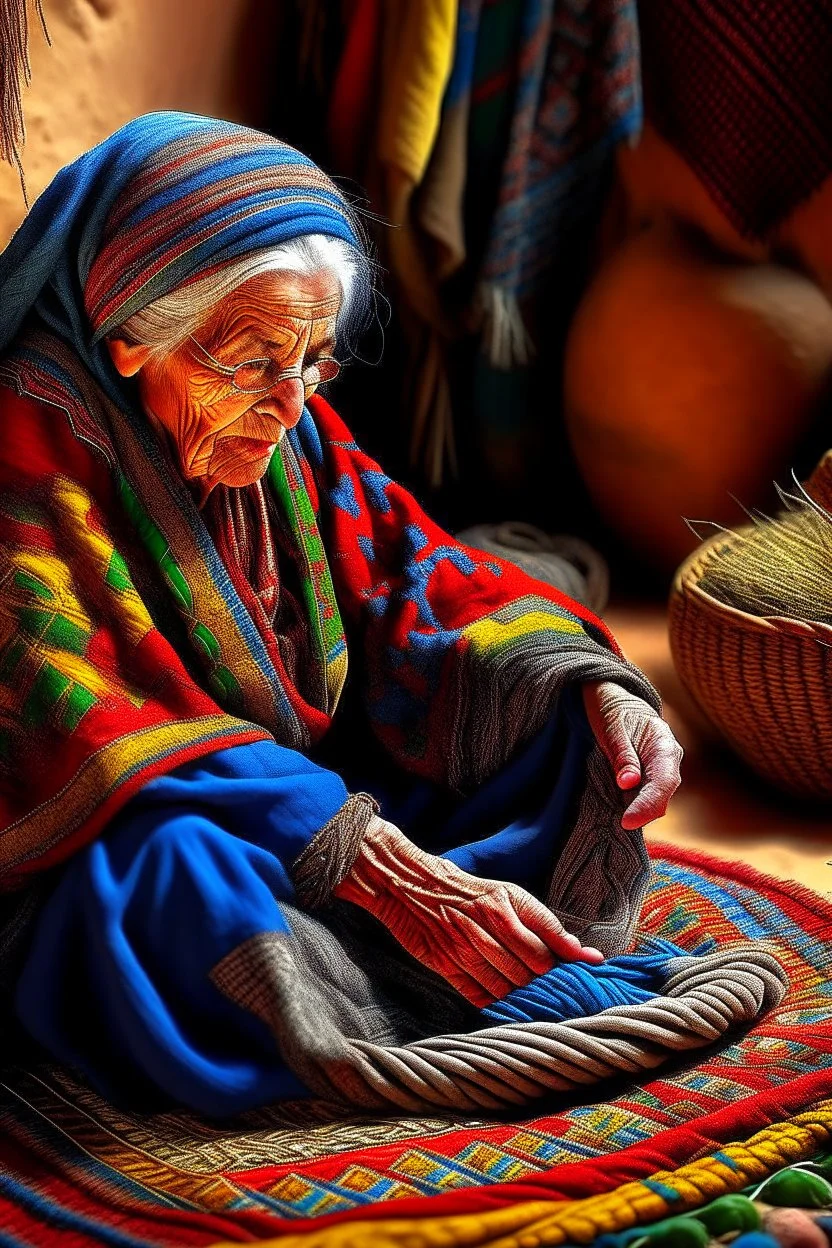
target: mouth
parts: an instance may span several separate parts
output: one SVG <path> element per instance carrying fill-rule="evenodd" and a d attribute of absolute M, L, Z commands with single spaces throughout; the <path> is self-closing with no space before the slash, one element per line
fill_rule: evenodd
<path fill-rule="evenodd" d="M 278 442 L 282 437 L 284 432 L 282 428 L 276 441 L 269 441 L 238 436 L 234 436 L 224 440 L 234 443 L 235 453 L 241 452 L 247 456 L 258 457 L 270 456 L 276 448 Z"/>

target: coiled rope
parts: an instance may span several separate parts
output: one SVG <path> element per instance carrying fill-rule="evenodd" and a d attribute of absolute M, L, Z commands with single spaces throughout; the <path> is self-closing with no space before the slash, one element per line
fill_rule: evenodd
<path fill-rule="evenodd" d="M 492 1110 L 525 1103 L 548 1092 L 566 1092 L 623 1074 L 636 1076 L 683 1052 L 710 1045 L 735 1027 L 750 1023 L 782 1001 L 788 982 L 777 960 L 766 950 L 745 947 L 701 956 L 688 956 L 666 942 L 653 942 L 650 953 L 614 958 L 600 968 L 567 962 L 484 1010 L 485 1017 L 508 1021 L 480 1031 L 432 1037 L 400 1046 L 386 1046 L 358 1040 L 349 1040 L 350 1096 L 368 1104 L 414 1110 L 439 1107 L 469 1111 Z"/>
<path fill-rule="evenodd" d="M 598 614 L 606 607 L 609 594 L 609 574 L 605 561 L 588 543 L 572 536 L 550 535 L 532 525 L 519 521 L 508 521 L 503 523 L 476 525 L 457 533 L 458 540 L 477 549 L 494 554 L 514 564 L 535 578 L 558 589 Z"/>

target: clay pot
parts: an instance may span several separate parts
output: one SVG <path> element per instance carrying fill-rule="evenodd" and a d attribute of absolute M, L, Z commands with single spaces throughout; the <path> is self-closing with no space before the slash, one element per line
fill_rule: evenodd
<path fill-rule="evenodd" d="M 735 524 L 738 514 L 731 493 L 751 507 L 770 500 L 771 480 L 784 476 L 797 443 L 810 422 L 832 366 L 832 305 L 813 282 L 784 267 L 723 261 L 666 224 L 653 226 L 625 242 L 603 267 L 583 298 L 571 328 L 566 354 L 565 403 L 567 426 L 579 467 L 600 514 L 648 562 L 670 572 L 697 544 L 682 518 Z"/>

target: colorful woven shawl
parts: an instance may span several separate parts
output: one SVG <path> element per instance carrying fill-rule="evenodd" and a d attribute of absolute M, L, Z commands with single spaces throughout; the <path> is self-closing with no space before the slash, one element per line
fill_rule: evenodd
<path fill-rule="evenodd" d="M 640 130 L 642 117 L 638 27 L 635 0 L 524 0 L 483 4 L 483 0 L 462 0 L 455 66 L 445 103 L 450 112 L 470 109 L 468 158 L 471 177 L 467 206 L 469 245 L 481 267 L 479 296 L 486 321 L 488 357 L 501 368 L 526 361 L 518 304 L 541 290 L 541 282 L 568 253 L 576 228 L 597 203 L 615 146 Z"/>
<path fill-rule="evenodd" d="M 0 261 L 0 415 L 4 433 L 0 458 L 0 744 L 0 873 L 4 886 L 62 859 L 91 838 L 146 779 L 219 747 L 272 735 L 284 745 L 304 750 L 322 736 L 331 721 L 347 672 L 344 616 L 359 663 L 355 674 L 374 730 L 396 762 L 410 771 L 459 788 L 472 787 L 545 723 L 566 680 L 615 678 L 651 701 L 656 697 L 643 677 L 621 659 L 603 625 L 565 598 L 500 561 L 454 543 L 361 451 L 328 405 L 318 398 L 274 457 L 265 484 L 292 537 L 309 645 L 302 689 L 291 678 L 273 634 L 252 611 L 245 584 L 231 576 L 165 445 L 151 432 L 132 387 L 112 367 L 101 338 L 141 306 L 237 254 L 317 230 L 354 242 L 348 210 L 329 180 L 293 148 L 223 121 L 159 113 L 134 122 L 57 175 Z M 644 880 L 641 835 L 621 832 L 614 799 L 605 799 L 605 856 L 620 848 L 628 863 L 642 862 L 624 928 L 631 928 Z"/>

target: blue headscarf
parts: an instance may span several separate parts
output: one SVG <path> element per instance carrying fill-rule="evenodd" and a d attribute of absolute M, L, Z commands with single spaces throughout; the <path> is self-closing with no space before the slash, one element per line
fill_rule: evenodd
<path fill-rule="evenodd" d="M 323 233 L 361 249 L 350 211 L 336 187 L 311 160 L 279 140 L 229 122 L 178 112 L 157 112 L 138 117 L 59 172 L 35 204 L 0 259 L 0 353 L 8 347 L 30 312 L 67 342 L 109 396 L 122 407 L 126 396 L 101 339 L 135 312 L 184 283 L 231 259 L 311 233 Z"/>

